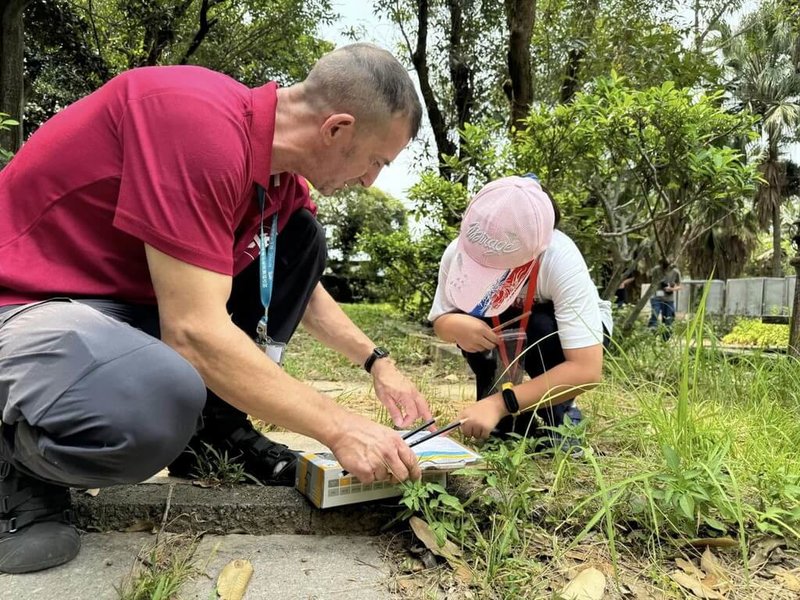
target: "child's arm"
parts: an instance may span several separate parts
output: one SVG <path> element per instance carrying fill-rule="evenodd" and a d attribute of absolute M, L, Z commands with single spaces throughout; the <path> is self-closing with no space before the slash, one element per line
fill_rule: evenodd
<path fill-rule="evenodd" d="M 521 410 L 539 408 L 560 403 L 592 388 L 602 380 L 603 348 L 601 344 L 582 348 L 564 350 L 565 361 L 542 374 L 513 388 Z M 488 437 L 491 431 L 501 418 L 509 414 L 506 410 L 501 394 L 497 393 L 468 406 L 462 411 L 458 418 L 468 420 L 460 427 L 465 435 L 480 438 Z"/>
<path fill-rule="evenodd" d="M 488 324 L 479 319 L 463 313 L 448 313 L 437 318 L 433 323 L 434 331 L 440 339 L 450 342 L 454 342 L 463 350 L 467 352 L 478 352 L 493 349 L 499 341 L 497 335 Z"/>

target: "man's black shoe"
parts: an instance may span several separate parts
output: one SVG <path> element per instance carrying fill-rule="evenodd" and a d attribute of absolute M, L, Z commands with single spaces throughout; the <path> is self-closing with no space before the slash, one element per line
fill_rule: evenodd
<path fill-rule="evenodd" d="M 76 529 L 69 523 L 71 506 L 68 488 L 46 483 L 23 474 L 8 462 L 0 458 L 0 572 L 18 574 L 46 569 L 68 562 L 76 556 L 80 548 L 80 537 Z"/>
<path fill-rule="evenodd" d="M 245 419 L 237 422 L 232 429 L 227 422 L 206 422 L 205 427 L 191 439 L 186 449 L 169 466 L 169 473 L 174 476 L 189 478 L 198 478 L 203 471 L 198 461 L 207 459 L 209 447 L 220 456 L 226 455 L 229 461 L 242 465 L 245 473 L 263 485 L 278 486 L 294 486 L 298 454 L 282 444 L 273 442 L 257 431 L 250 422 Z"/>

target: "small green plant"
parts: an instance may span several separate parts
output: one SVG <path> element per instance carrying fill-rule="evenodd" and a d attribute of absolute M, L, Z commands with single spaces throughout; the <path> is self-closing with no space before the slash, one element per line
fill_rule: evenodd
<path fill-rule="evenodd" d="M 177 597 L 180 587 L 198 572 L 193 558 L 199 542 L 197 538 L 178 535 L 173 536 L 157 538 L 152 545 L 141 550 L 129 575 L 117 589 L 119 600 L 170 600 Z"/>
<path fill-rule="evenodd" d="M 192 472 L 193 476 L 199 481 L 211 487 L 230 486 L 247 481 L 258 484 L 258 480 L 246 472 L 243 464 L 237 461 L 237 457 L 229 457 L 227 451 L 221 451 L 204 442 L 202 449 L 198 452 L 193 449 L 190 450 L 196 458 L 196 464 Z"/>
<path fill-rule="evenodd" d="M 18 121 L 10 118 L 8 114 L 0 112 L 0 131 L 8 131 L 12 127 L 20 125 Z M 9 161 L 10 161 L 13 156 L 13 152 L 0 147 L 0 167 Z"/>
<path fill-rule="evenodd" d="M 416 514 L 422 514 L 436 536 L 439 544 L 443 545 L 445 540 L 449 537 L 460 538 L 460 523 L 465 512 L 464 506 L 458 498 L 449 494 L 439 483 L 416 481 L 418 482 L 410 482 L 403 483 L 404 489 L 404 495 L 399 503 L 406 508 L 398 515 L 397 520 L 405 520 Z"/>

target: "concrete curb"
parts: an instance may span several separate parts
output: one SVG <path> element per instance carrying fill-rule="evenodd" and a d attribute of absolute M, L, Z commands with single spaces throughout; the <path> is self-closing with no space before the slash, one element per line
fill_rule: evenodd
<path fill-rule="evenodd" d="M 156 527 L 160 527 L 169 497 L 169 509 L 165 530 L 173 532 L 209 533 L 243 533 L 255 535 L 280 534 L 379 535 L 398 512 L 397 498 L 324 510 L 317 509 L 293 488 L 244 485 L 227 488 L 202 488 L 187 483 L 145 484 L 104 488 L 96 498 L 81 492 L 72 491 L 77 526 L 88 531 L 104 531 L 125 530 L 136 524 L 143 527 L 148 520 Z"/>

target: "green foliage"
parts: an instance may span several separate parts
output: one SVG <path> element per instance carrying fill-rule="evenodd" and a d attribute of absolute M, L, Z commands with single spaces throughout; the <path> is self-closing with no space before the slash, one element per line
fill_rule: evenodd
<path fill-rule="evenodd" d="M 318 27 L 335 19 L 329 0 L 158 0 L 57 0 L 53 2 L 33 2 L 25 13 L 26 68 L 26 129 L 31 131 L 61 108 L 87 94 L 121 71 L 140 66 L 171 64 L 196 64 L 223 72 L 253 87 L 273 78 L 284 85 L 300 81 L 320 55 L 334 47 L 317 36 Z"/>
<path fill-rule="evenodd" d="M 488 122 L 465 127 L 462 140 L 463 157 L 445 159 L 454 173 L 469 177 L 471 190 L 428 173 L 410 193 L 417 206 L 413 214 L 425 228 L 416 245 L 409 239 L 391 239 L 392 252 L 386 252 L 385 263 L 425 298 L 424 281 L 417 283 L 414 274 L 435 274 L 441 254 L 428 252 L 442 248 L 455 237 L 458 217 L 463 211 L 469 193 L 494 178 L 515 173 L 536 172 L 557 199 L 562 213 L 562 229 L 576 241 L 589 265 L 603 265 L 612 257 L 613 267 L 623 268 L 635 257 L 649 261 L 648 270 L 660 257 L 678 258 L 685 241 L 697 237 L 724 216 L 745 211 L 757 178 L 755 167 L 747 163 L 744 155 L 727 143 L 734 138 L 751 138 L 755 135 L 753 118 L 746 113 L 731 114 L 724 109 L 721 92 L 703 94 L 668 82 L 641 90 L 633 88 L 627 80 L 614 73 L 591 82 L 589 91 L 578 93 L 571 104 L 541 105 L 531 111 L 524 130 L 513 133 L 511 140 L 497 134 L 499 124 Z M 409 315 L 425 313 L 414 303 L 404 305 Z M 716 265 L 713 245 L 708 263 L 712 269 Z"/>
<path fill-rule="evenodd" d="M 4 130 L 8 130 L 11 128 L 19 125 L 19 121 L 9 118 L 8 114 L 0 112 L 0 131 Z M 0 168 L 10 161 L 13 156 L 12 152 L 1 147 L 0 148 Z"/>
<path fill-rule="evenodd" d="M 439 261 L 448 243 L 456 237 L 458 224 L 467 202 L 467 192 L 463 185 L 451 182 L 432 173 L 425 173 L 411 190 L 409 196 L 415 206 L 413 213 L 418 233 L 413 236 L 407 229 L 386 234 L 378 233 L 362 236 L 360 248 L 371 256 L 373 261 L 384 269 L 385 298 L 397 306 L 406 314 L 420 321 L 424 319 L 431 305 L 435 293 Z"/>
<path fill-rule="evenodd" d="M 368 249 L 359 256 L 359 250 L 366 249 L 368 245 L 359 245 L 360 240 L 374 235 L 391 237 L 394 232 L 407 232 L 407 221 L 406 210 L 400 201 L 375 188 L 350 187 L 330 197 L 314 196 L 319 210 L 318 218 L 325 226 L 329 254 L 328 267 L 336 282 L 326 281 L 326 287 L 339 299 L 350 302 L 354 299 L 385 300 L 391 288 L 384 283 L 383 263 L 373 259 Z M 343 288 L 337 296 L 330 286 L 334 284 Z"/>
<path fill-rule="evenodd" d="M 789 341 L 789 326 L 780 324 L 766 324 L 757 319 L 743 319 L 738 321 L 730 332 L 721 339 L 724 344 L 756 347 L 763 348 L 787 348 Z"/>
<path fill-rule="evenodd" d="M 192 473 L 193 478 L 210 487 L 230 486 L 247 481 L 255 484 L 259 484 L 258 480 L 246 472 L 243 464 L 237 460 L 238 456 L 229 457 L 227 451 L 221 451 L 204 442 L 203 448 L 198 452 L 191 448 L 192 453 L 196 458 L 196 464 Z"/>
<path fill-rule="evenodd" d="M 409 482 L 403 483 L 404 493 L 400 503 L 405 509 L 399 514 L 398 519 L 407 519 L 418 513 L 422 514 L 436 536 L 439 544 L 443 545 L 445 540 L 451 537 L 457 537 L 462 528 L 460 526 L 465 513 L 465 507 L 458 498 L 448 493 L 444 487 L 437 483 Z"/>

